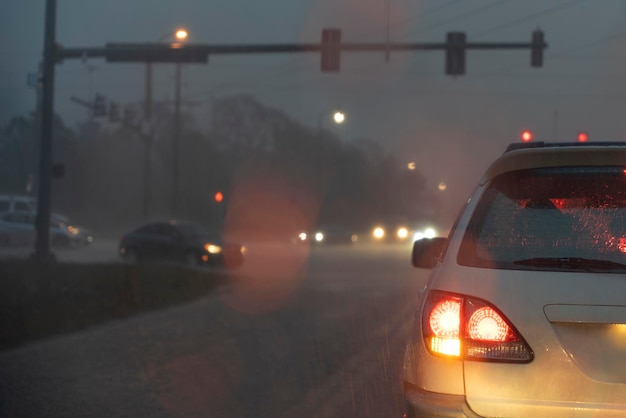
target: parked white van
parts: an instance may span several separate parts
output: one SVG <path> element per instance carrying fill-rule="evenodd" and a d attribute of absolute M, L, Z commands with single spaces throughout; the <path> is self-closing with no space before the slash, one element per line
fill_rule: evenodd
<path fill-rule="evenodd" d="M 35 197 L 26 195 L 12 194 L 0 194 L 0 213 L 4 212 L 15 211 L 37 211 L 37 202 Z"/>

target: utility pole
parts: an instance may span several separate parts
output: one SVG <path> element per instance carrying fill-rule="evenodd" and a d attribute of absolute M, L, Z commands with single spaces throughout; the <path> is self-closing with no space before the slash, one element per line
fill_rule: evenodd
<path fill-rule="evenodd" d="M 180 174 L 179 169 L 180 139 L 180 122 L 181 114 L 180 116 L 181 88 L 181 75 L 182 67 L 180 63 L 176 63 L 175 86 L 175 102 L 174 125 L 173 171 L 173 184 L 171 208 L 171 218 L 176 219 L 178 212 L 179 178 Z"/>
<path fill-rule="evenodd" d="M 36 193 L 36 182 L 35 177 L 39 160 L 39 146 L 41 121 L 42 89 L 42 81 L 43 63 L 40 62 L 37 73 L 28 73 L 28 86 L 34 88 L 36 95 L 36 100 L 33 120 L 34 124 L 33 135 L 32 171 L 29 175 L 26 186 L 26 193 Z"/>
<path fill-rule="evenodd" d="M 88 100 L 93 103 L 94 99 L 93 88 L 93 75 L 94 71 L 98 68 L 93 65 L 88 64 L 86 65 L 86 69 L 88 76 Z M 92 109 L 90 109 L 90 114 L 89 112 L 90 119 L 93 123 L 94 115 Z"/>
<path fill-rule="evenodd" d="M 39 170 L 39 183 L 37 204 L 35 257 L 42 260 L 46 260 L 51 258 L 49 242 L 50 232 L 51 197 L 52 169 L 52 140 L 53 120 L 54 86 L 56 51 L 56 0 L 46 0 L 46 7 L 44 39 L 43 82 L 41 116 L 41 127 L 40 132 L 41 136 Z"/>
<path fill-rule="evenodd" d="M 386 38 L 387 48 L 385 52 L 385 61 L 388 63 L 390 60 L 390 51 L 389 47 L 390 43 L 390 0 L 387 0 L 386 9 Z"/>
<path fill-rule="evenodd" d="M 556 110 L 554 110 L 553 119 L 553 140 L 557 141 L 558 131 L 558 123 L 559 113 L 558 109 Z"/>
<path fill-rule="evenodd" d="M 144 118 L 148 126 L 148 130 L 144 136 L 145 145 L 144 170 L 144 185 L 143 208 L 143 215 L 145 220 L 148 220 L 150 216 L 150 209 L 152 197 L 151 190 L 152 184 L 151 163 L 153 139 L 152 118 L 152 62 L 147 62 L 145 70 L 145 93 L 144 114 Z"/>

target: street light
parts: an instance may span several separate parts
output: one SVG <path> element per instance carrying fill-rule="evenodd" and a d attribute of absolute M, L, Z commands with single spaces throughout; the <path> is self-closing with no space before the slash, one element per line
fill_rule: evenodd
<path fill-rule="evenodd" d="M 340 125 L 344 123 L 346 119 L 346 117 L 345 113 L 339 110 L 337 110 L 332 113 L 332 119 L 335 124 Z M 319 113 L 318 122 L 318 134 L 322 135 L 321 134 L 324 118 L 330 113 L 327 111 L 323 111 Z"/>
<path fill-rule="evenodd" d="M 188 37 L 188 31 L 184 28 L 180 28 L 176 30 L 175 36 L 179 41 L 183 41 L 187 39 Z"/>
<path fill-rule="evenodd" d="M 152 132 L 148 132 L 146 136 L 146 152 L 144 170 L 144 218 L 148 219 L 150 215 L 149 210 L 151 203 L 151 158 L 153 141 Z M 147 61 L 145 69 L 145 91 L 144 118 L 151 129 L 152 109 L 152 63 Z M 179 112 L 180 108 L 180 64 L 177 64 L 176 75 L 176 87 L 177 97 L 175 115 L 175 151 L 174 176 L 175 182 L 177 182 L 178 160 L 178 136 L 180 116 Z M 184 28 L 178 28 L 174 33 L 169 32 L 161 36 L 157 42 L 161 43 L 167 39 L 172 37 L 181 42 L 185 41 L 188 37 L 188 31 Z M 176 201 L 177 188 L 177 184 L 174 185 L 173 201 Z"/>
<path fill-rule="evenodd" d="M 345 115 L 344 113 L 340 111 L 336 111 L 333 116 L 334 121 L 338 124 L 342 124 L 345 120 Z"/>

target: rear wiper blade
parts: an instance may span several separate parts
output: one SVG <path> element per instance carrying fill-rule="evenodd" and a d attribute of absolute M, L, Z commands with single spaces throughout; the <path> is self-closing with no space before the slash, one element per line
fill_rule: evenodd
<path fill-rule="evenodd" d="M 608 260 L 583 258 L 579 257 L 554 257 L 552 258 L 533 258 L 513 261 L 513 264 L 540 267 L 564 267 L 588 271 L 599 270 L 617 270 L 626 269 L 626 264 L 615 262 Z"/>

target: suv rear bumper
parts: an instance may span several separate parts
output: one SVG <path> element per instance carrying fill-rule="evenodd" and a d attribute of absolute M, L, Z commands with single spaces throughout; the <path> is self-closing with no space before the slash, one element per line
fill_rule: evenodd
<path fill-rule="evenodd" d="M 482 418 L 473 412 L 467 403 L 464 395 L 451 395 L 425 391 L 414 386 L 410 386 L 405 388 L 405 396 L 407 404 L 407 418 Z"/>

